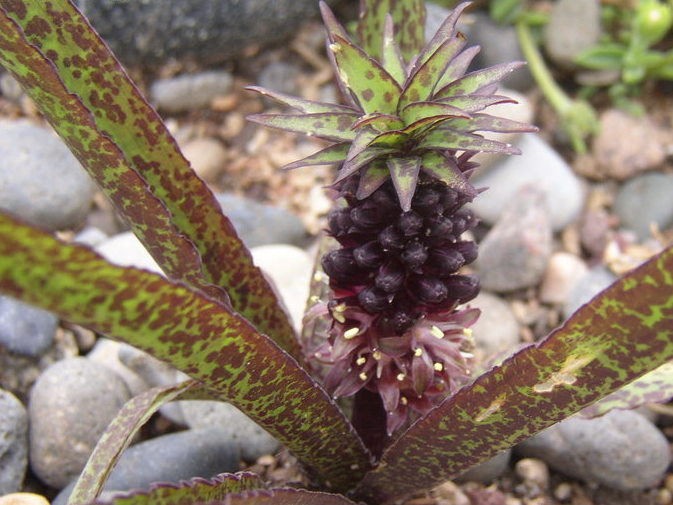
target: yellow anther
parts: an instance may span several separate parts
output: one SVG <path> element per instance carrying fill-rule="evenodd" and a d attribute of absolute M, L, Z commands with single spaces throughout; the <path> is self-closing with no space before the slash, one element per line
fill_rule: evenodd
<path fill-rule="evenodd" d="M 402 396 L 400 399 L 400 403 L 403 405 L 407 405 L 408 403 L 408 401 L 406 397 Z"/>
<path fill-rule="evenodd" d="M 406 378 L 406 374 L 402 373 L 398 373 L 396 377 L 396 378 L 398 381 L 402 381 Z"/>
<path fill-rule="evenodd" d="M 415 349 L 414 350 L 414 356 L 419 357 L 423 355 L 423 350 L 421 348 L 417 348 Z"/>
<path fill-rule="evenodd" d="M 359 333 L 359 328 L 355 327 L 347 330 L 343 333 L 344 338 L 348 340 L 356 337 Z"/>
<path fill-rule="evenodd" d="M 324 280 L 324 276 L 322 272 L 317 271 L 316 273 L 315 271 L 313 278 L 315 282 L 321 282 Z"/>
<path fill-rule="evenodd" d="M 440 362 L 435 362 L 433 365 L 434 370 L 439 372 L 443 371 L 444 367 L 442 363 Z"/>
<path fill-rule="evenodd" d="M 360 380 L 365 381 L 369 378 L 368 377 L 366 373 L 363 372 L 359 374 L 359 376 Z"/>
<path fill-rule="evenodd" d="M 464 328 L 462 332 L 464 336 L 469 337 L 471 337 L 473 334 L 473 330 L 469 328 Z"/>
<path fill-rule="evenodd" d="M 361 366 L 365 364 L 367 360 L 365 357 L 362 356 L 358 358 L 357 357 L 356 364 L 359 366 Z"/>
<path fill-rule="evenodd" d="M 441 329 L 434 325 L 433 324 L 430 331 L 432 335 L 439 339 L 441 339 L 444 337 L 444 333 Z"/>
<path fill-rule="evenodd" d="M 312 295 L 309 300 L 310 300 L 311 303 L 316 303 L 320 301 L 320 297 L 319 297 L 316 295 Z"/>
<path fill-rule="evenodd" d="M 382 358 L 382 354 L 381 352 L 377 350 L 372 353 L 372 357 L 376 360 L 378 361 L 379 360 Z"/>

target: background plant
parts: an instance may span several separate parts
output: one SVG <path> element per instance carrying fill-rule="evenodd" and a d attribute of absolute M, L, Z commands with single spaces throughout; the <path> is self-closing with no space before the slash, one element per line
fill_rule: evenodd
<path fill-rule="evenodd" d="M 101 440 L 71 497 L 71 503 L 87 503 L 93 500 L 115 460 L 143 421 L 162 404 L 176 398 L 215 398 L 232 402 L 285 444 L 307 468 L 317 489 L 337 491 L 370 503 L 382 503 L 429 488 L 591 404 L 662 365 L 673 357 L 671 319 L 673 315 L 673 251 L 669 248 L 614 284 L 542 341 L 515 354 L 458 391 L 406 430 L 375 459 L 347 419 L 316 379 L 310 375 L 290 325 L 275 296 L 215 202 L 210 190 L 194 175 L 162 123 L 99 38 L 69 1 L 60 0 L 47 3 L 0 0 L 0 63 L 16 77 L 60 135 L 113 202 L 166 273 L 167 278 L 136 269 L 113 266 L 85 247 L 67 244 L 8 215 L 0 215 L 0 291 L 45 308 L 65 318 L 141 348 L 190 375 L 194 380 L 168 388 L 152 390 L 130 401 Z M 118 503 L 352 503 L 344 496 L 304 490 L 267 490 L 257 477 L 246 473 L 157 488 L 114 500 Z M 643 402 L 646 388 L 635 386 L 636 393 L 616 405 L 633 406 Z M 420 14 L 422 2 L 410 2 L 407 7 Z M 386 20 L 376 16 L 371 26 L 382 26 Z M 412 44 L 408 51 L 421 51 Z"/>

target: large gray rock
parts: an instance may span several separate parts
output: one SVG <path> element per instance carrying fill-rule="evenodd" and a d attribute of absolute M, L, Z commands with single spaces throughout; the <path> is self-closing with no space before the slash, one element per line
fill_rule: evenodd
<path fill-rule="evenodd" d="M 52 230 L 74 228 L 81 224 L 89 211 L 94 189 L 92 181 L 75 158 L 55 134 L 44 128 L 36 126 L 26 121 L 10 121 L 2 120 L 0 126 L 0 209 L 8 211 L 38 226 Z"/>
<path fill-rule="evenodd" d="M 154 105 L 165 112 L 181 112 L 204 107 L 210 104 L 215 97 L 225 94 L 232 88 L 233 76 L 227 71 L 208 71 L 192 74 L 184 74 L 174 77 L 156 80 L 150 87 L 150 96 Z"/>
<path fill-rule="evenodd" d="M 38 357 L 50 347 L 53 341 L 58 321 L 57 317 L 51 313 L 24 303 L 9 297 L 0 296 L 0 347 L 4 347 L 14 353 L 32 357 Z"/>
<path fill-rule="evenodd" d="M 28 463 L 28 417 L 25 409 L 21 402 L 9 392 L 0 389 L 0 496 L 20 491 Z"/>
<path fill-rule="evenodd" d="M 301 22 L 316 16 L 318 12 L 318 0 L 165 0 L 159 1 L 137 0 L 78 0 L 78 5 L 124 64 L 141 64 L 157 65 L 170 59 L 187 59 L 203 64 L 209 64 L 230 59 L 238 55 L 251 44 L 267 45 L 279 42 L 293 35 Z"/>
<path fill-rule="evenodd" d="M 597 483 L 613 489 L 627 490 L 648 488 L 657 484 L 662 478 L 671 460 L 669 448 L 666 438 L 649 420 L 635 412 L 615 410 L 602 417 L 589 420 L 574 417 L 557 424 L 517 446 L 517 452 L 522 455 L 541 459 L 557 470 L 570 476 L 592 483 Z"/>
<path fill-rule="evenodd" d="M 54 363 L 42 373 L 33 388 L 29 403 L 30 435 L 30 458 L 32 471 L 45 483 L 56 488 L 63 487 L 80 473 L 96 443 L 107 426 L 130 396 L 127 386 L 119 376 L 105 367 L 84 358 L 71 358 Z"/>
<path fill-rule="evenodd" d="M 544 31 L 544 42 L 547 53 L 551 59 L 561 66 L 573 68 L 574 60 L 582 51 L 595 45 L 599 40 L 601 34 L 600 5 L 599 0 L 560 0 L 555 3 Z"/>
<path fill-rule="evenodd" d="M 635 232 L 640 240 L 650 236 L 650 227 L 654 225 L 663 231 L 673 224 L 673 179 L 673 175 L 661 173 L 652 173 L 638 176 L 627 182 L 619 191 L 615 200 L 614 209 L 623 227 Z"/>

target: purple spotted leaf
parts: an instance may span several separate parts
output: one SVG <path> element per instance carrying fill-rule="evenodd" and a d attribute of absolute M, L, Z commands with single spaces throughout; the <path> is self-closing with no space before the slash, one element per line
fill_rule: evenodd
<path fill-rule="evenodd" d="M 444 103 L 423 101 L 425 102 L 416 102 L 409 104 L 402 109 L 400 115 L 407 124 L 411 124 L 417 121 L 421 121 L 431 117 L 442 118 L 457 117 L 468 118 L 469 116 L 464 110 L 457 108 L 452 105 Z"/>
<path fill-rule="evenodd" d="M 247 86 L 245 89 L 256 92 L 260 94 L 292 108 L 296 110 L 307 114 L 318 113 L 355 113 L 353 108 L 337 104 L 327 103 L 303 99 L 257 86 Z"/>
<path fill-rule="evenodd" d="M 70 1 L 33 2 L 17 0 L 0 0 L 0 63 L 14 76 L 101 189 L 107 195 L 167 276 L 199 289 L 224 305 L 229 304 L 298 359 L 302 359 L 291 324 L 281 309 L 276 295 L 259 269 L 254 266 L 250 253 L 238 237 L 230 221 L 223 215 L 213 194 L 201 179 L 196 176 L 158 115 L 146 101 L 104 43 Z"/>
<path fill-rule="evenodd" d="M 386 182 L 390 177 L 390 171 L 384 160 L 375 160 L 367 165 L 363 170 L 360 177 L 357 191 L 356 192 L 356 198 L 361 199 L 367 198 Z"/>
<path fill-rule="evenodd" d="M 419 146 L 428 149 L 450 149 L 470 151 L 492 152 L 506 154 L 520 154 L 519 149 L 513 145 L 493 140 L 487 139 L 477 134 L 468 133 L 446 127 L 440 127 L 431 131 L 420 141 Z"/>
<path fill-rule="evenodd" d="M 614 409 L 632 409 L 653 403 L 665 403 L 673 399 L 673 362 L 668 362 L 613 393 L 580 411 L 579 415 L 585 418 L 594 418 L 605 414 Z"/>
<path fill-rule="evenodd" d="M 201 383 L 218 399 L 232 403 L 283 443 L 320 478 L 330 482 L 335 489 L 347 489 L 370 465 L 367 452 L 350 424 L 326 392 L 292 357 L 233 310 L 223 306 L 202 293 L 147 271 L 111 265 L 86 247 L 62 244 L 54 237 L 0 213 L 0 292 L 50 311 L 66 319 L 132 345 L 170 364 Z"/>
<path fill-rule="evenodd" d="M 389 15 L 395 28 L 394 35 L 395 44 L 400 48 L 400 53 L 404 61 L 409 62 L 423 48 L 425 35 L 424 31 L 426 12 L 424 0 L 360 0 L 360 7 L 361 15 L 358 25 L 358 39 L 360 44 L 369 55 L 380 60 L 383 52 L 382 35 L 385 31 L 386 17 Z"/>
<path fill-rule="evenodd" d="M 183 505 L 213 503 L 226 503 L 228 495 L 244 493 L 255 490 L 266 489 L 266 486 L 260 477 L 250 472 L 241 472 L 234 474 L 219 474 L 211 479 L 195 478 L 177 483 L 154 483 L 146 490 L 136 490 L 128 493 L 116 494 L 112 499 L 97 500 L 94 505 Z"/>
<path fill-rule="evenodd" d="M 455 161 L 440 152 L 431 151 L 424 154 L 421 165 L 421 170 L 446 184 L 450 187 L 471 198 L 473 198 L 477 195 L 477 191 L 469 182 L 466 176 L 458 167 Z"/>
<path fill-rule="evenodd" d="M 393 184 L 397 193 L 402 211 L 406 212 L 411 209 L 411 203 L 418 181 L 418 177 L 421 164 L 421 158 L 416 156 L 407 158 L 395 157 L 391 157 L 386 160 Z"/>
<path fill-rule="evenodd" d="M 406 79 L 406 72 L 404 60 L 394 37 L 394 22 L 392 16 L 388 13 L 384 21 L 383 44 L 382 51 L 380 60 L 383 66 L 386 70 L 396 81 L 399 85 L 403 85 Z"/>
<path fill-rule="evenodd" d="M 434 98 L 439 99 L 456 95 L 465 95 L 473 93 L 479 94 L 479 91 L 500 81 L 512 72 L 526 63 L 523 62 L 511 62 L 497 65 L 472 72 L 452 81 L 448 84 L 437 91 Z"/>
<path fill-rule="evenodd" d="M 438 100 L 438 102 L 450 105 L 462 110 L 467 113 L 473 113 L 478 112 L 490 106 L 503 103 L 516 103 L 516 101 L 506 96 L 494 95 L 458 95 Z"/>
<path fill-rule="evenodd" d="M 401 92 L 400 86 L 390 74 L 375 60 L 370 57 L 350 41 L 337 35 L 333 35 L 333 40 L 328 49 L 333 53 L 336 63 L 338 72 L 342 80 L 354 96 L 364 113 L 395 114 L 398 99 Z"/>
<path fill-rule="evenodd" d="M 450 397 L 398 437 L 384 453 L 378 467 L 367 474 L 358 487 L 357 496 L 372 503 L 383 503 L 433 486 L 462 473 L 471 467 L 577 412 L 671 360 L 673 351 L 673 247 L 669 247 L 617 281 L 576 312 L 560 327 L 543 340 L 516 353 Z M 413 479 L 405 478 L 410 468 L 417 469 Z"/>
<path fill-rule="evenodd" d="M 171 401 L 193 399 L 209 399 L 211 395 L 196 381 L 191 380 L 175 385 L 152 388 L 126 402 L 109 425 L 97 443 L 77 481 L 68 500 L 68 505 L 85 505 L 95 500 L 100 493 L 109 475 L 124 450 L 129 446 L 140 429 L 160 407 Z"/>
<path fill-rule="evenodd" d="M 397 149 L 391 148 L 386 148 L 370 147 L 356 155 L 352 160 L 348 160 L 343 163 L 334 182 L 339 182 L 352 175 L 376 159 L 386 155 L 395 153 Z"/>
<path fill-rule="evenodd" d="M 539 129 L 532 125 L 504 118 L 481 113 L 475 113 L 469 118 L 463 118 L 451 119 L 445 126 L 458 130 L 469 132 L 482 131 L 505 132 L 535 132 Z"/>
<path fill-rule="evenodd" d="M 480 46 L 473 46 L 466 49 L 456 56 L 441 77 L 435 89 L 440 91 L 435 94 L 434 98 L 438 98 L 443 88 L 454 81 L 460 78 L 465 74 L 473 60 L 480 51 Z M 480 93 L 486 95 L 488 93 Z"/>
<path fill-rule="evenodd" d="M 306 166 L 326 165 L 344 162 L 346 158 L 350 147 L 348 143 L 338 143 L 323 149 L 304 158 L 283 166 L 281 169 L 288 170 Z"/>
<path fill-rule="evenodd" d="M 399 149 L 410 139 L 410 135 L 403 131 L 389 131 L 378 135 L 370 141 L 368 148 L 372 148 L 374 147 L 379 148 L 387 148 L 387 147 Z"/>
<path fill-rule="evenodd" d="M 336 142 L 352 141 L 356 134 L 351 128 L 358 116 L 354 113 L 334 112 L 322 112 L 324 113 L 301 114 L 256 114 L 246 117 L 251 121 L 269 127 L 312 136 Z"/>
<path fill-rule="evenodd" d="M 256 490 L 228 495 L 225 502 L 211 502 L 203 505 L 356 505 L 354 502 L 341 495 L 312 491 L 302 489 L 280 488 L 282 489 Z"/>
<path fill-rule="evenodd" d="M 370 127 L 379 132 L 400 129 L 404 127 L 404 123 L 398 116 L 394 115 L 376 113 L 372 113 L 361 117 L 352 127 L 352 129 L 356 130 L 366 126 Z"/>

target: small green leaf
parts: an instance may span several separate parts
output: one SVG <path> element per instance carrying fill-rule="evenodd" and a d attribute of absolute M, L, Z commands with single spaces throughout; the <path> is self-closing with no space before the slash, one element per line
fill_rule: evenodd
<path fill-rule="evenodd" d="M 493 140 L 483 138 L 482 136 L 476 134 L 466 133 L 448 128 L 440 127 L 429 132 L 420 142 L 419 147 L 431 149 L 451 149 L 469 151 L 494 152 L 505 154 L 520 154 L 519 149 L 513 145 Z"/>
<path fill-rule="evenodd" d="M 466 132 L 482 131 L 503 132 L 537 132 L 538 128 L 529 124 L 516 121 L 504 118 L 481 113 L 477 113 L 468 118 L 464 118 L 450 119 L 446 124 L 447 127 Z"/>
<path fill-rule="evenodd" d="M 497 95 L 457 95 L 439 100 L 440 103 L 445 103 L 462 110 L 469 114 L 480 111 L 490 106 L 503 103 L 518 103 L 509 97 Z"/>
<path fill-rule="evenodd" d="M 385 20 L 383 44 L 383 48 L 381 58 L 381 62 L 383 66 L 387 71 L 396 81 L 400 86 L 404 84 L 406 77 L 405 65 L 399 47 L 396 43 L 394 37 L 394 26 L 392 16 L 387 13 Z"/>
<path fill-rule="evenodd" d="M 454 58 L 449 65 L 440 79 L 435 89 L 440 91 L 449 84 L 463 76 L 468 69 L 474 57 L 480 52 L 480 46 L 473 46 L 466 49 Z M 439 92 L 432 98 L 434 99 L 439 97 Z"/>
<path fill-rule="evenodd" d="M 343 180 L 352 175 L 365 166 L 376 159 L 396 152 L 396 149 L 388 148 L 380 148 L 372 147 L 361 152 L 352 159 L 345 161 L 339 171 L 335 180 L 335 183 Z"/>
<path fill-rule="evenodd" d="M 340 78 L 351 91 L 365 113 L 395 114 L 401 91 L 400 86 L 390 74 L 376 61 L 371 58 L 358 47 L 348 40 L 337 35 L 333 35 L 334 40 L 329 47 L 334 56 Z"/>
<path fill-rule="evenodd" d="M 421 157 L 408 157 L 404 158 L 392 157 L 386 161 L 399 200 L 402 211 L 406 212 L 411 209 L 411 202 L 418 182 L 418 178 L 421 162 Z"/>
<path fill-rule="evenodd" d="M 284 170 L 291 170 L 297 168 L 306 166 L 327 165 L 336 163 L 340 163 L 346 159 L 348 151 L 350 147 L 350 143 L 338 143 L 321 150 L 306 157 L 281 167 Z"/>
<path fill-rule="evenodd" d="M 337 142 L 352 141 L 355 137 L 355 133 L 351 128 L 354 122 L 358 118 L 357 114 L 345 113 L 316 113 L 312 114 L 256 114 L 248 116 L 247 119 L 267 127 L 279 129 L 303 134 Z"/>
<path fill-rule="evenodd" d="M 673 398 L 673 362 L 668 362 L 602 399 L 580 411 L 579 415 L 585 418 L 594 418 L 605 414 L 614 409 L 634 409 L 652 403 L 667 403 Z"/>
<path fill-rule="evenodd" d="M 435 96 L 435 100 L 456 95 L 466 95 L 478 92 L 480 89 L 498 82 L 516 69 L 524 65 L 524 62 L 511 62 L 497 65 L 472 72 L 456 80 L 451 82 L 438 91 Z"/>
<path fill-rule="evenodd" d="M 365 126 L 369 126 L 379 132 L 383 132 L 387 131 L 400 129 L 404 127 L 404 122 L 397 116 L 377 113 L 373 113 L 361 117 L 351 128 L 355 130 L 359 129 Z"/>
<path fill-rule="evenodd" d="M 383 160 L 374 160 L 364 168 L 360 176 L 358 188 L 356 194 L 356 199 L 364 199 L 368 197 L 384 184 L 390 177 L 390 172 L 385 161 Z"/>
<path fill-rule="evenodd" d="M 473 198 L 477 195 L 477 191 L 469 182 L 467 178 L 461 171 L 455 161 L 450 157 L 444 156 L 441 152 L 429 151 L 423 155 L 421 166 L 422 171 L 443 182 L 450 187 L 471 198 Z"/>
<path fill-rule="evenodd" d="M 112 499 L 95 501 L 95 505 L 185 505 L 215 503 L 225 503 L 228 495 L 242 493 L 267 488 L 261 478 L 251 472 L 241 472 L 234 474 L 220 474 L 211 479 L 195 478 L 177 483 L 155 483 L 147 490 L 136 490 L 122 494 L 116 494 Z"/>
<path fill-rule="evenodd" d="M 586 49 L 575 58 L 575 63 L 582 66 L 593 69 L 606 70 L 617 70 L 621 69 L 624 63 L 624 58 L 626 54 L 626 48 L 616 44 L 603 44 Z"/>
<path fill-rule="evenodd" d="M 303 99 L 257 86 L 247 86 L 245 89 L 256 92 L 299 111 L 307 114 L 320 113 L 345 113 L 349 114 L 358 113 L 353 108 L 336 104 L 326 103 Z"/>
<path fill-rule="evenodd" d="M 465 111 L 457 108 L 452 105 L 446 103 L 423 101 L 425 102 L 414 102 L 404 107 L 401 112 L 401 116 L 407 125 L 411 124 L 417 121 L 421 121 L 431 117 L 440 117 L 444 118 L 457 117 L 467 118 L 470 116 Z"/>

